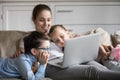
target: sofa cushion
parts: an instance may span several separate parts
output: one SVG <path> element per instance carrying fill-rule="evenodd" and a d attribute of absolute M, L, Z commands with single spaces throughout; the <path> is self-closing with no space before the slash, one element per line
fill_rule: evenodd
<path fill-rule="evenodd" d="M 7 57 L 8 56 L 9 57 L 13 54 L 15 53 L 16 49 L 20 48 L 19 47 L 19 43 L 21 38 L 24 38 L 22 37 L 28 33 L 29 32 L 17 31 L 0 31 L 0 57 Z"/>

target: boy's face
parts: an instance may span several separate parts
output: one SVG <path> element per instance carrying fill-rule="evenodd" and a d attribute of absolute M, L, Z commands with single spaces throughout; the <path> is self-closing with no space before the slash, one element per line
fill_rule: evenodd
<path fill-rule="evenodd" d="M 48 52 L 48 51 L 50 48 L 50 41 L 46 40 L 41 40 L 41 44 L 42 43 L 38 48 L 40 51 L 44 51 Z"/>
<path fill-rule="evenodd" d="M 50 46 L 50 41 L 46 40 L 41 40 L 41 44 L 42 43 L 37 49 L 36 57 L 40 57 L 37 55 L 41 55 L 39 54 L 44 53 L 49 54 Z"/>
<path fill-rule="evenodd" d="M 67 31 L 66 31 L 60 27 L 58 27 L 51 33 L 50 37 L 53 42 L 58 46 L 60 47 L 64 47 L 64 44 L 66 40 L 70 38 L 69 32 Z"/>

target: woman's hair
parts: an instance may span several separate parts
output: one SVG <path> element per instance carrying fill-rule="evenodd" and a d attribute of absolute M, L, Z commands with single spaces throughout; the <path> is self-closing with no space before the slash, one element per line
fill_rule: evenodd
<path fill-rule="evenodd" d="M 24 45 L 25 53 L 31 53 L 31 49 L 33 48 L 37 48 L 36 49 L 42 44 L 41 40 L 46 40 L 50 41 L 50 40 L 49 36 L 48 36 L 43 33 L 35 31 L 34 30 L 31 34 L 25 37 L 24 37 L 23 41 L 24 39 Z"/>
<path fill-rule="evenodd" d="M 52 13 L 52 12 L 49 6 L 48 6 L 44 4 L 39 4 L 35 6 L 33 10 L 32 17 L 33 20 L 35 20 L 39 13 L 40 13 L 44 10 L 46 10 L 50 11 L 51 15 Z"/>
<path fill-rule="evenodd" d="M 56 25 L 51 26 L 50 31 L 49 29 L 49 34 L 48 35 L 52 34 L 56 28 L 60 27 L 61 28 L 66 31 L 68 30 L 62 25 L 58 24 Z"/>

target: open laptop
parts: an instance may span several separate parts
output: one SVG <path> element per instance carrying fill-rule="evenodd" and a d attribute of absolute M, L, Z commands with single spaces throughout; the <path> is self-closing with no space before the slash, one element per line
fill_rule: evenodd
<path fill-rule="evenodd" d="M 53 60 L 48 61 L 48 63 L 54 66 L 61 67 L 59 68 L 64 68 L 69 67 L 73 65 L 83 63 L 94 60 L 97 58 L 98 54 L 100 39 L 100 35 L 102 34 L 98 33 L 94 33 L 96 34 L 92 34 L 78 37 L 70 39 L 65 42 L 64 52 L 64 56 L 63 58 L 59 57 L 61 58 L 57 58 Z"/>

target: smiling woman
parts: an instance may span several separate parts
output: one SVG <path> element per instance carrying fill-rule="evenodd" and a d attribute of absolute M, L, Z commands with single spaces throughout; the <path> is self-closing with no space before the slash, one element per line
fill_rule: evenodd
<path fill-rule="evenodd" d="M 49 29 L 51 26 L 52 13 L 50 7 L 44 4 L 39 4 L 35 6 L 32 13 L 32 20 L 34 23 L 36 30 L 36 31 L 41 32 L 45 34 L 47 34 L 49 30 Z M 19 53 L 20 54 L 22 52 L 24 52 L 24 45 L 23 47 L 24 44 L 22 38 L 21 41 L 19 50 L 17 50 L 15 54 L 14 53 L 13 57 L 17 57 Z"/>
<path fill-rule="evenodd" d="M 41 5 L 34 6 L 36 7 L 33 9 L 32 19 L 35 25 L 36 30 L 39 32 L 41 32 L 47 34 L 49 29 L 51 26 L 51 16 L 52 18 L 51 14 L 52 16 L 51 10 L 48 6 L 44 5 L 41 4 Z"/>

